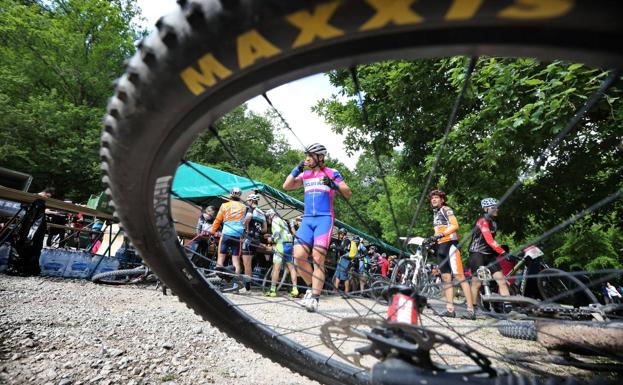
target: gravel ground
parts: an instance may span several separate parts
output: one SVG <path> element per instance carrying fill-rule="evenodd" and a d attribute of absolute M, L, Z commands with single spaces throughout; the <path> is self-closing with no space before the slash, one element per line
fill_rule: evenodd
<path fill-rule="evenodd" d="M 82 384 L 169 384 L 296 384 L 305 385 L 317 383 L 290 371 L 246 348 L 201 319 L 173 296 L 165 296 L 151 287 L 114 287 L 99 285 L 86 281 L 34 277 L 28 278 L 12 277 L 0 274 L 0 383 L 15 384 L 77 385 Z"/>
<path fill-rule="evenodd" d="M 179 384 L 318 384 L 292 372 L 244 347 L 204 321 L 173 296 L 164 296 L 152 286 L 114 287 L 94 284 L 88 281 L 34 277 L 26 278 L 12 277 L 0 274 L 0 383 L 15 384 L 75 385 L 84 384 Z M 286 333 L 291 339 L 329 355 L 333 353 L 326 347 L 318 344 L 322 326 L 329 320 L 352 319 L 357 322 L 363 317 L 381 320 L 387 309 L 368 299 L 345 300 L 338 297 L 323 297 L 319 313 L 306 313 L 297 302 L 286 297 L 266 298 L 256 291 L 240 295 L 228 295 L 232 301 L 264 323 Z M 520 369 L 506 358 L 513 353 L 530 357 L 541 370 L 564 376 L 582 375 L 581 371 L 547 364 L 547 352 L 536 342 L 509 339 L 498 335 L 495 319 L 487 318 L 471 321 L 438 318 L 431 309 L 425 309 L 421 319 L 422 325 L 473 347 L 490 357 L 496 367 Z M 453 364 L 473 364 L 464 354 L 444 345 L 434 351 L 433 360 Z M 339 345 L 350 351 L 369 342 L 350 340 Z M 340 341 L 342 328 L 330 327 L 332 341 Z M 444 306 L 440 301 L 432 302 L 433 307 L 439 312 Z M 375 361 L 361 361 L 367 367 Z"/>

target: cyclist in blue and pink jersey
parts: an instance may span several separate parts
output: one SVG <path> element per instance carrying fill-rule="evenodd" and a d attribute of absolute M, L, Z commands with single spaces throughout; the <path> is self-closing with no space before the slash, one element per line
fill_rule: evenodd
<path fill-rule="evenodd" d="M 293 190 L 304 186 L 304 213 L 302 222 L 296 234 L 293 257 L 299 274 L 311 289 L 306 292 L 302 303 L 309 312 L 317 311 L 320 294 L 324 284 L 325 275 L 324 264 L 327 251 L 329 247 L 334 220 L 333 200 L 335 191 L 339 191 L 347 200 L 353 194 L 337 170 L 326 167 L 324 163 L 327 152 L 326 147 L 316 142 L 306 148 L 306 159 L 301 161 L 292 171 L 283 184 L 284 190 Z M 313 268 L 308 259 L 310 254 L 313 259 Z M 310 170 L 304 170 L 306 166 Z"/>

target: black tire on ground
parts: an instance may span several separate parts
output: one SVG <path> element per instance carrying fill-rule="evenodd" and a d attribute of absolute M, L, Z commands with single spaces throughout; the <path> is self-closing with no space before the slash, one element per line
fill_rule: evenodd
<path fill-rule="evenodd" d="M 211 323 L 256 351 L 293 370 L 326 384 L 359 384 L 368 382 L 368 375 L 355 367 L 324 356 L 261 324 L 208 284 L 193 267 L 178 242 L 170 212 L 170 191 L 175 171 L 191 143 L 220 116 L 249 99 L 286 82 L 326 70 L 386 59 L 467 55 L 530 56 L 571 60 L 605 66 L 619 66 L 623 61 L 623 45 L 611 42 L 623 41 L 622 1 L 556 2 L 554 7 L 526 6 L 492 0 L 473 2 L 477 7 L 453 7 L 451 12 L 438 2 L 404 2 L 399 22 L 394 22 L 368 1 L 356 0 L 310 2 L 306 0 L 264 0 L 230 1 L 193 0 L 179 2 L 181 9 L 157 22 L 157 29 L 142 41 L 138 51 L 129 61 L 126 73 L 117 80 L 115 95 L 109 101 L 103 124 L 101 155 L 104 185 L 126 234 L 149 265 L 180 299 Z M 329 15 L 318 23 L 297 28 L 287 20 L 291 15 L 299 15 L 305 20 L 315 20 L 314 15 Z M 330 27 L 321 30 L 325 20 Z"/>
<path fill-rule="evenodd" d="M 498 330 L 501 335 L 511 338 L 525 340 L 536 341 L 537 337 L 537 332 L 536 327 L 534 321 L 528 320 L 507 320 L 501 321 L 498 325 Z"/>
<path fill-rule="evenodd" d="M 121 285 L 130 283 L 132 278 L 146 273 L 146 268 L 141 266 L 133 269 L 115 270 L 97 274 L 91 277 L 92 282 L 97 283 L 113 285 Z"/>
<path fill-rule="evenodd" d="M 548 268 L 539 272 L 537 276 L 537 286 L 540 293 L 545 301 L 551 301 L 555 303 L 565 303 L 576 306 L 587 305 L 591 303 L 599 303 L 598 299 L 584 283 L 574 276 L 562 270 L 552 268 Z"/>

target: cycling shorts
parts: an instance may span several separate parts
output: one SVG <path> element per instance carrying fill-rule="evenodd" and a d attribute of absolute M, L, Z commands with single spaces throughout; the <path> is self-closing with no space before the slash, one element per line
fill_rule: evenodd
<path fill-rule="evenodd" d="M 452 239 L 452 241 L 441 243 L 437 245 L 437 256 L 439 263 L 439 269 L 441 273 L 457 275 L 455 274 L 463 275 L 464 273 L 461 257 L 460 249 L 459 251 L 458 246 L 458 241 Z"/>
<path fill-rule="evenodd" d="M 280 264 L 285 260 L 286 263 L 293 263 L 293 244 L 290 242 L 285 242 L 278 245 L 274 248 L 273 260 L 273 264 Z M 279 250 L 282 248 L 283 249 L 283 253 Z"/>
<path fill-rule="evenodd" d="M 476 252 L 470 253 L 469 266 L 472 272 L 472 276 L 476 276 L 478 268 L 482 266 L 486 266 L 490 270 L 491 274 L 496 272 L 501 271 L 501 267 L 499 263 L 495 254 L 484 254 Z"/>
<path fill-rule="evenodd" d="M 308 247 L 317 247 L 327 250 L 329 247 L 334 220 L 332 216 L 327 215 L 327 216 L 304 217 L 295 237 L 295 244 L 301 244 Z"/>
<path fill-rule="evenodd" d="M 231 249 L 232 256 L 240 256 L 242 245 L 242 239 L 238 236 L 222 235 L 219 244 L 219 252 L 222 254 L 226 254 L 228 249 Z"/>

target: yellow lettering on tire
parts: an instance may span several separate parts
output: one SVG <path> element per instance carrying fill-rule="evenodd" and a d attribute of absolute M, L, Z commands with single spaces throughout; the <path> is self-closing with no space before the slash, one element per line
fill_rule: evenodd
<path fill-rule="evenodd" d="M 518 19 L 538 19 L 558 17 L 570 11 L 573 8 L 574 0 L 515 0 L 514 4 L 506 8 L 499 13 L 498 16 L 503 18 Z"/>
<path fill-rule="evenodd" d="M 199 95 L 205 91 L 206 86 L 210 87 L 217 83 L 216 77 L 223 79 L 225 79 L 233 73 L 217 60 L 212 53 L 208 53 L 199 59 L 197 63 L 199 67 L 199 72 L 195 68 L 189 67 L 182 71 L 180 75 L 183 81 L 191 92 L 195 95 Z"/>
<path fill-rule="evenodd" d="M 268 58 L 278 54 L 282 51 L 266 39 L 258 32 L 253 29 L 238 36 L 237 41 L 237 48 L 238 60 L 240 69 L 243 69 L 255 63 L 259 58 Z"/>
<path fill-rule="evenodd" d="M 423 21 L 422 17 L 410 9 L 411 5 L 417 0 L 366 0 L 366 2 L 374 8 L 376 12 L 374 16 L 364 23 L 359 29 L 363 31 L 380 28 L 392 22 L 397 25 L 415 24 Z"/>
<path fill-rule="evenodd" d="M 317 37 L 324 39 L 333 38 L 345 34 L 342 30 L 332 26 L 328 23 L 330 18 L 335 12 L 340 4 L 340 0 L 329 3 L 316 6 L 312 15 L 306 10 L 293 13 L 286 16 L 286 20 L 291 24 L 300 29 L 300 32 L 291 47 L 296 48 L 313 42 Z"/>
<path fill-rule="evenodd" d="M 472 18 L 481 6 L 484 0 L 454 0 L 450 8 L 446 14 L 445 19 L 448 20 L 464 20 Z"/>

